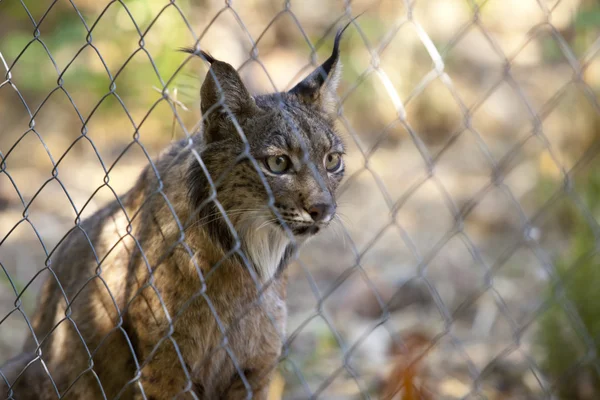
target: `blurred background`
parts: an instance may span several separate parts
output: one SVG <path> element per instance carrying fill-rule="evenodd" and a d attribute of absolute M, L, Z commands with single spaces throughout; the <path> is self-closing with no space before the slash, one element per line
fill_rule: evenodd
<path fill-rule="evenodd" d="M 341 110 L 337 124 L 348 145 L 347 177 L 339 192 L 342 224 L 323 233 L 302 250 L 299 259 L 290 266 L 288 345 L 271 389 L 271 399 L 353 399 L 357 398 L 434 399 L 596 399 L 600 397 L 600 265 L 597 260 L 600 208 L 600 166 L 598 158 L 600 63 L 600 3 L 590 0 L 314 0 L 182 1 L 0 0 L 0 364 L 20 352 L 42 280 L 46 256 L 73 225 L 78 211 L 87 203 L 83 218 L 128 190 L 139 172 L 168 144 L 194 132 L 199 121 L 199 89 L 207 69 L 201 60 L 191 60 L 175 50 L 199 40 L 201 48 L 236 67 L 254 94 L 290 88 L 330 54 L 334 31 L 351 17 L 366 11 L 348 30 L 342 42 L 343 75 L 339 92 Z"/>

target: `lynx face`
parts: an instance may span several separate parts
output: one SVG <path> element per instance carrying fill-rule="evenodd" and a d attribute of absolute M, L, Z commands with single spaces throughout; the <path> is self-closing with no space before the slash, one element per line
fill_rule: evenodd
<path fill-rule="evenodd" d="M 286 96 L 285 100 L 279 102 L 275 95 L 256 98 L 256 105 L 264 111 L 248 124 L 250 153 L 256 160 L 264 178 L 272 192 L 275 206 L 281 217 L 271 216 L 272 223 L 281 226 L 284 222 L 296 236 L 308 235 L 316 233 L 330 222 L 334 216 L 336 210 L 335 191 L 343 176 L 344 170 L 343 154 L 344 146 L 331 124 L 320 111 L 312 109 L 303 105 L 291 96 Z M 242 199 L 242 206 L 248 209 L 266 207 L 269 199 L 266 190 L 247 194 Z M 264 185 L 258 173 L 248 175 L 249 180 L 256 185 Z"/>
<path fill-rule="evenodd" d="M 237 235 L 250 259 L 270 276 L 285 263 L 291 242 L 300 242 L 329 224 L 335 216 L 336 208 L 335 192 L 344 174 L 344 145 L 334 129 L 335 93 L 340 72 L 339 53 L 340 32 L 336 37 L 333 52 L 327 61 L 289 92 L 268 94 L 254 97 L 250 95 L 233 67 L 202 52 L 201 56 L 212 64 L 201 90 L 201 106 L 204 119 L 203 134 L 205 145 L 201 155 L 205 168 L 195 161 L 189 166 L 188 179 L 190 198 L 199 210 L 199 217 L 210 234 L 226 250 L 233 249 Z M 226 211 L 226 219 L 221 212 L 221 207 Z"/>

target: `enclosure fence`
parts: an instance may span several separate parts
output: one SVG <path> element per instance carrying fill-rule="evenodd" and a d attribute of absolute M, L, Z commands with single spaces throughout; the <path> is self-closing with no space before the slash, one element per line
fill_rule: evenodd
<path fill-rule="evenodd" d="M 365 208 L 362 212 L 385 212 L 387 220 L 360 243 L 355 242 L 353 232 L 342 224 L 345 257 L 352 257 L 352 264 L 338 270 L 324 285 L 301 250 L 293 264 L 308 290 L 301 293 L 315 305 L 304 310 L 299 323 L 293 295 L 288 301 L 291 318 L 297 321 L 284 336 L 282 354 L 269 398 L 423 398 L 559 398 L 566 383 L 575 382 L 578 399 L 595 398 L 599 392 L 598 329 L 594 328 L 567 286 L 597 256 L 595 243 L 562 268 L 543 241 L 542 223 L 557 212 L 557 204 L 567 202 L 589 230 L 592 244 L 600 240 L 597 213 L 576 181 L 590 169 L 599 150 L 594 134 L 573 162 L 566 162 L 559 142 L 547 136 L 548 120 L 573 88 L 586 99 L 590 119 L 600 116 L 597 87 L 586 76 L 600 49 L 600 37 L 595 37 L 583 51 L 574 51 L 569 30 L 555 27 L 556 11 L 567 0 L 530 2 L 541 16 L 508 54 L 482 18 L 485 8 L 500 0 L 456 2 L 456 7 L 468 7 L 469 18 L 442 43 L 431 38 L 414 9 L 422 1 L 397 1 L 398 12 L 387 32 L 374 40 L 365 31 L 363 19 L 380 3 L 361 8 L 366 2 L 339 1 L 340 14 L 330 18 L 329 29 L 319 31 L 319 42 L 312 41 L 296 14 L 309 3 L 285 1 L 268 3 L 278 11 L 259 36 L 252 35 L 239 11 L 242 2 L 224 1 L 214 13 L 214 2 L 197 2 L 215 15 L 201 27 L 185 13 L 189 2 L 167 1 L 143 28 L 137 24 L 129 1 L 107 1 L 98 14 L 86 15 L 77 0 L 47 2 L 45 13 L 34 16 L 26 0 L 1 0 L 0 5 L 26 13 L 31 34 L 25 46 L 9 58 L 7 49 L 0 47 L 1 70 L 0 99 L 12 97 L 27 116 L 26 125 L 10 143 L 0 142 L 0 184 L 16 201 L 0 205 L 0 214 L 8 208 L 19 210 L 19 221 L 3 228 L 0 248 L 8 252 L 14 232 L 26 225 L 39 238 L 35 251 L 44 251 L 45 264 L 31 266 L 33 273 L 24 279 L 8 259 L 0 258 L 5 296 L 0 298 L 4 315 L 0 315 L 0 342 L 11 319 L 25 321 L 25 330 L 6 340 L 11 353 L 1 355 L 0 363 L 19 353 L 24 335 L 35 335 L 23 296 L 33 290 L 31 284 L 44 271 L 53 280 L 51 257 L 57 245 L 47 245 L 39 222 L 34 223 L 29 212 L 33 204 L 54 201 L 43 194 L 49 184 L 59 184 L 76 217 L 69 228 L 82 230 L 82 213 L 89 203 L 80 208 L 63 181 L 63 169 L 78 168 L 66 158 L 79 142 L 89 143 L 104 172 L 103 184 L 96 191 L 109 189 L 118 203 L 123 193 L 112 187 L 111 172 L 131 148 L 141 150 L 154 170 L 155 156 L 147 148 L 140 128 L 159 105 L 166 104 L 171 110 L 174 124 L 187 140 L 195 134 L 200 123 L 190 130 L 182 120 L 186 105 L 172 88 L 191 55 L 169 77 L 161 73 L 145 40 L 166 12 L 175 13 L 194 43 L 174 43 L 173 48 L 194 44 L 204 51 L 200 41 L 222 15 L 233 17 L 251 45 L 242 66 L 253 62 L 269 77 L 268 67 L 257 49 L 270 27 L 283 17 L 293 21 L 312 57 L 296 79 L 320 65 L 316 52 L 330 48 L 335 31 L 350 21 L 346 35 L 353 37 L 369 57 L 355 82 L 343 82 L 337 98 L 337 124 L 350 135 L 346 138 L 357 150 L 349 163 L 354 166 L 338 190 L 342 197 L 354 184 L 367 175 L 378 189 L 363 195 L 382 197 L 386 210 Z M 476 32 L 503 66 L 501 72 L 474 101 L 467 101 L 447 68 L 448 56 L 466 35 Z M 531 43 L 544 36 L 557 48 L 568 78 L 540 104 L 536 104 L 515 75 L 513 65 Z M 438 146 L 431 146 L 409 116 L 409 108 L 435 83 L 446 88 L 462 117 Z M 508 87 L 528 121 L 518 127 L 521 134 L 510 137 L 499 156 L 473 118 L 498 90 Z M 516 228 L 503 237 L 501 249 L 492 257 L 481 249 L 469 219 L 487 196 L 503 196 L 517 219 Z M 471 141 L 483 162 L 487 180 L 463 201 L 457 202 L 439 166 L 462 139 Z M 507 181 L 517 165 L 532 142 L 553 171 L 557 185 L 534 207 L 526 206 Z M 117 79 L 130 61 L 141 55 L 149 61 L 157 78 L 160 96 L 143 117 L 132 115 L 120 95 Z M 471 257 L 470 266 L 480 281 L 450 306 L 437 280 L 430 275 L 431 263 L 445 257 L 443 249 L 459 241 Z M 392 129 L 403 129 L 411 153 L 418 156 L 421 167 L 399 194 L 390 188 L 371 159 L 385 147 Z M 124 10 L 134 27 L 138 46 L 118 69 L 108 67 L 97 44 L 96 27 L 114 7 Z M 563 371 L 552 370 L 535 353 L 536 339 L 531 338 L 546 312 L 563 314 L 558 330 L 570 330 L 579 341 L 573 353 L 574 363 L 566 360 Z M 393 105 L 394 116 L 366 145 L 345 103 L 367 80 L 375 80 L 381 89 L 374 101 Z M 65 77 L 84 51 L 94 51 L 109 81 L 104 94 L 90 112 L 81 112 Z M 49 99 L 59 93 L 64 94 L 77 117 L 80 133 L 64 152 L 54 152 L 35 122 Z M 87 129 L 106 99 L 116 102 L 132 124 L 124 127 L 119 135 L 131 135 L 128 145 L 107 164 Z M 357 335 L 350 337 L 328 310 L 328 301 L 348 289 L 347 282 L 358 279 L 377 309 Z M 429 220 L 436 241 L 426 248 L 418 245 L 400 216 L 425 186 L 432 189 L 437 203 L 452 218 L 449 226 Z M 409 91 L 398 90 L 395 75 L 381 61 L 388 47 L 409 29 L 430 60 L 414 60 L 426 72 L 414 80 Z M 68 63 L 58 62 L 45 39 L 45 25 L 57 6 L 67 7 L 85 30 L 85 41 Z M 27 92 L 15 77 L 23 57 L 34 46 L 42 46 L 55 71 L 56 84 L 36 107 L 30 106 Z M 520 305 L 528 309 L 517 317 L 499 281 L 519 282 L 520 274 L 506 280 L 502 271 L 518 252 L 526 251 L 530 257 L 516 268 L 523 272 L 534 262 L 540 264 L 545 288 Z M 24 190 L 13 176 L 16 150 L 32 137 L 42 145 L 52 166 L 50 175 L 36 191 Z M 393 259 L 385 276 L 405 280 L 389 294 L 374 279 L 365 259 L 390 231 L 397 233 L 397 245 L 409 250 L 410 260 Z M 397 309 L 398 298 L 414 289 L 415 282 L 419 287 L 419 298 L 441 321 L 426 334 L 401 334 L 402 330 L 419 324 L 402 320 L 405 308 Z M 457 328 L 457 319 L 471 310 L 475 313 L 471 326 L 483 330 L 494 341 L 496 319 L 502 319 L 510 340 L 495 345 L 492 356 L 481 363 L 468 340 L 469 333 Z M 334 350 L 319 350 L 316 361 L 298 361 L 296 343 L 316 320 L 323 326 Z M 384 359 L 366 360 L 360 349 L 372 340 L 393 346 Z M 155 347 L 167 341 L 174 347 L 189 384 L 184 391 L 195 399 L 190 374 L 171 331 Z M 90 364 L 79 376 L 92 374 L 103 388 L 94 370 L 93 352 L 80 337 Z M 32 363 L 41 363 L 51 381 L 40 347 L 45 338 L 37 337 L 38 350 Z M 154 196 L 161 197 L 172 208 L 160 177 Z M 518 358 L 522 367 L 505 370 L 498 372 L 512 356 Z M 185 221 L 178 222 L 182 232 L 174 246 L 186 246 Z M 251 386 L 245 381 L 243 368 L 230 356 L 252 399 Z M 453 166 L 472 158 L 472 154 L 459 151 Z M 64 390 L 53 384 L 57 399 L 66 396 L 75 382 Z M 127 384 L 143 391 L 139 373 Z M 527 295 L 528 283 L 521 283 L 513 296 Z M 239 240 L 226 256 L 242 255 Z M 61 323 L 75 324 L 68 307 Z M 127 335 L 122 317 L 114 330 Z M 232 226 L 215 196 L 210 199 Z M 245 154 L 260 174 L 257 162 L 247 149 Z M 0 376 L 10 388 L 12 383 L 0 368 Z M 136 360 L 138 373 L 149 360 Z M 399 268 L 409 262 L 410 277 Z M 228 352 L 226 328 L 221 346 Z M 92 280 L 104 281 L 99 268 Z M 9 390 L 0 397 L 20 398 Z M 433 14 L 438 3 L 432 0 L 428 6 Z M 13 247 L 22 256 L 30 249 Z M 277 215 L 272 194 L 269 208 Z M 151 278 L 148 285 L 161 297 Z M 360 364 L 375 364 L 366 372 Z M 205 171 L 201 154 L 194 154 Z M 459 359 L 451 366 L 446 365 L 453 356 Z M 205 291 L 197 294 L 211 303 Z M 350 50 L 342 38 L 342 52 Z M 451 383 L 459 383 L 460 389 L 452 390 Z M 430 116 L 426 107 L 421 118 Z M 134 238 L 130 228 L 125 236 Z M 4 35 L 11 36 L 12 25 Z M 364 206 L 354 203 L 355 211 Z"/>

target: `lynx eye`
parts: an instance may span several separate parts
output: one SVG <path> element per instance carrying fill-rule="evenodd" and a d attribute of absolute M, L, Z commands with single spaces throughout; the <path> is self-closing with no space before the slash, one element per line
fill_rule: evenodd
<path fill-rule="evenodd" d="M 325 166 L 328 172 L 332 173 L 337 172 L 340 168 L 342 163 L 341 154 L 337 153 L 329 153 L 325 158 Z"/>
<path fill-rule="evenodd" d="M 275 156 L 271 156 L 267 158 L 265 163 L 270 172 L 277 174 L 282 174 L 288 171 L 291 165 L 291 161 L 289 157 L 285 155 L 279 155 Z"/>

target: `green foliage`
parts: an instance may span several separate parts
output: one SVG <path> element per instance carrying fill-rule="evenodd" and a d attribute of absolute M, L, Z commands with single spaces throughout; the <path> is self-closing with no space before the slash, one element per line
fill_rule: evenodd
<path fill-rule="evenodd" d="M 600 25 L 600 5 L 595 1 L 586 1 L 581 9 L 579 9 L 575 17 L 575 26 L 579 29 L 597 29 Z"/>
<path fill-rule="evenodd" d="M 152 86 L 162 89 L 180 66 L 186 56 L 175 51 L 178 46 L 193 44 L 193 39 L 174 6 L 163 10 L 166 3 L 131 0 L 124 2 L 127 9 L 118 2 L 113 2 L 97 21 L 104 7 L 84 6 L 80 10 L 91 33 L 88 45 L 88 32 L 81 18 L 68 2 L 59 2 L 51 8 L 40 24 L 40 20 L 49 7 L 45 2 L 25 2 L 35 22 L 39 23 L 39 35 L 37 39 L 32 22 L 19 1 L 0 4 L 0 26 L 10 16 L 10 34 L 0 35 L 0 50 L 11 68 L 13 79 L 18 88 L 34 98 L 43 98 L 56 87 L 60 74 L 65 87 L 77 103 L 90 102 L 89 110 L 111 91 L 111 79 L 115 78 L 116 92 L 125 102 L 141 110 L 148 110 L 159 96 Z M 107 115 L 113 114 L 120 105 L 115 99 L 108 99 L 109 107 L 102 107 L 101 111 Z M 177 79 L 170 84 L 170 91 L 186 78 L 178 75 Z M 187 1 L 182 1 L 177 4 L 185 13 L 189 6 Z M 129 12 L 134 16 L 137 26 L 132 22 Z M 139 29 L 144 36 L 143 42 L 137 30 Z M 166 125 L 170 125 L 170 119 L 165 117 Z M 160 14 L 154 24 L 150 23 Z M 50 52 L 52 59 L 48 56 L 46 49 Z M 133 52 L 137 54 L 129 59 Z"/>
<path fill-rule="evenodd" d="M 593 383 L 595 393 L 600 392 L 600 378 L 594 365 L 599 363 L 597 357 L 585 358 L 600 351 L 598 340 L 600 335 L 600 260 L 597 255 L 597 243 L 588 223 L 575 206 L 571 205 L 566 211 L 572 221 L 570 246 L 567 252 L 555 263 L 559 275 L 547 294 L 551 305 L 542 318 L 538 338 L 538 347 L 544 358 L 543 366 L 557 385 L 562 399 L 578 399 L 578 393 L 583 382 L 582 377 L 589 380 L 586 384 Z M 600 215 L 600 175 L 596 168 L 588 174 L 584 183 L 576 188 L 581 195 L 586 206 L 594 216 Z M 567 309 L 567 300 L 573 308 Z M 574 318 L 575 312 L 579 317 Z"/>
<path fill-rule="evenodd" d="M 600 2 L 593 0 L 584 0 L 573 15 L 570 26 L 564 31 L 559 32 L 567 42 L 576 57 L 582 57 L 590 47 L 597 39 L 600 32 Z M 544 60 L 548 62 L 560 62 L 564 60 L 565 56 L 561 48 L 551 32 L 549 32 L 540 39 L 541 48 Z"/>
<path fill-rule="evenodd" d="M 27 285 L 19 279 L 15 277 L 9 277 L 5 269 L 0 265 L 0 291 L 7 291 L 12 294 L 13 293 L 19 294 L 21 303 L 24 305 L 26 311 L 30 311 L 33 306 L 35 301 L 35 296 L 29 291 L 24 291 Z"/>

